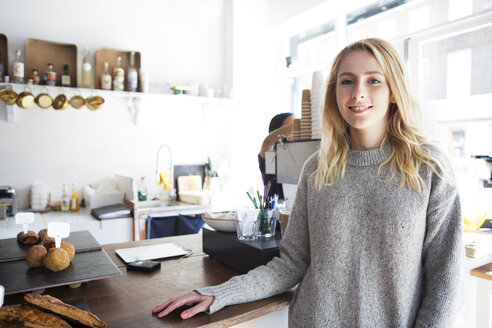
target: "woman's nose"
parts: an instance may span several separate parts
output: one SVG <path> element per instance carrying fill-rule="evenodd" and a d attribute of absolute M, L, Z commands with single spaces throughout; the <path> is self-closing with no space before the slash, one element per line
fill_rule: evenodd
<path fill-rule="evenodd" d="M 353 91 L 353 95 L 352 96 L 354 100 L 360 100 L 365 98 L 366 92 L 363 86 L 359 83 L 357 83 Z"/>

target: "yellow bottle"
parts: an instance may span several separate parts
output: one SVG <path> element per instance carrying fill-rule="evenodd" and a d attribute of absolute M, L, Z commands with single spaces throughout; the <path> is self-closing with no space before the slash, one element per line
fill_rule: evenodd
<path fill-rule="evenodd" d="M 79 200 L 77 190 L 74 184 L 72 188 L 72 193 L 70 201 L 70 211 L 73 212 L 78 212 L 79 210 Z"/>

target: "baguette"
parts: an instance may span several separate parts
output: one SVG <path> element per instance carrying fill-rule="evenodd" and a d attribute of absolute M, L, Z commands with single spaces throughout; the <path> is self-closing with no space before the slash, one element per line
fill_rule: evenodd
<path fill-rule="evenodd" d="M 71 326 L 64 320 L 55 315 L 44 312 L 29 305 L 11 305 L 9 306 L 4 306 L 0 308 L 0 322 L 5 322 L 7 327 L 13 327 L 17 326 L 35 328 L 71 328 Z"/>
<path fill-rule="evenodd" d="M 49 295 L 29 294 L 24 295 L 24 300 L 28 303 L 42 310 L 51 312 L 64 318 L 69 321 L 87 326 L 93 328 L 101 328 L 106 327 L 106 323 L 102 321 L 96 316 L 88 312 L 77 308 L 71 305 L 67 304 L 56 298 Z"/>

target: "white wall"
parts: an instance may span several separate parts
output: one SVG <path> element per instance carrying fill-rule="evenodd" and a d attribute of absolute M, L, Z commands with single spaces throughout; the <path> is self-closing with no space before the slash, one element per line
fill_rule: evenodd
<path fill-rule="evenodd" d="M 125 99 L 108 96 L 102 109 L 93 113 L 87 109 L 75 110 L 70 107 L 66 111 L 42 110 L 36 107 L 25 111 L 16 108 L 17 122 L 7 123 L 4 105 L 0 106 L 0 185 L 10 185 L 18 191 L 20 209 L 27 205 L 27 190 L 34 181 L 41 180 L 49 183 L 53 200 L 60 199 L 62 183 L 75 183 L 80 187 L 89 184 L 95 184 L 104 177 L 117 173 L 138 177 L 145 175 L 152 181 L 157 147 L 164 142 L 172 147 L 175 164 L 204 163 L 209 155 L 216 164 L 222 159 L 229 160 L 224 135 L 231 107 L 204 106 L 194 101 L 163 103 L 161 97 L 150 95 L 143 99 L 139 125 L 135 125 L 129 113 Z M 7 0 L 0 2 L 0 12 L 19 13 L 19 15 L 4 15 L 0 23 L 0 32 L 8 36 L 9 58 L 11 62 L 16 48 L 24 49 L 25 39 L 30 38 L 77 44 L 80 62 L 84 46 L 89 46 L 92 52 L 101 47 L 140 51 L 142 55 L 142 67 L 154 80 L 171 81 L 178 83 L 196 82 L 219 86 L 231 79 L 231 68 L 225 65 L 226 56 L 225 45 L 225 0 L 152 0 L 140 2 L 115 0 L 101 1 L 79 1 L 50 0 L 41 2 L 33 0 Z"/>

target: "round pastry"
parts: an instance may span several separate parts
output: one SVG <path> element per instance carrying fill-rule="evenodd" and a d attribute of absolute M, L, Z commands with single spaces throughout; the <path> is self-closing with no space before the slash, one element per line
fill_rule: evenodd
<path fill-rule="evenodd" d="M 75 249 L 73 245 L 71 243 L 63 241 L 61 241 L 61 248 L 65 250 L 68 254 L 71 262 L 74 257 L 75 253 Z"/>
<path fill-rule="evenodd" d="M 43 229 L 38 232 L 39 239 L 42 240 L 47 237 L 47 228 Z"/>
<path fill-rule="evenodd" d="M 39 238 L 37 233 L 33 231 L 30 230 L 26 233 L 25 234 L 22 230 L 19 234 L 18 232 L 17 238 L 20 243 L 27 245 L 32 245 L 38 242 Z"/>
<path fill-rule="evenodd" d="M 44 246 L 40 245 L 33 245 L 28 251 L 26 255 L 26 262 L 29 267 L 33 268 L 38 267 L 42 267 L 44 258 L 46 256 L 47 252 L 46 248 Z"/>
<path fill-rule="evenodd" d="M 44 259 L 44 263 L 45 267 L 54 272 L 61 271 L 67 268 L 70 264 L 70 258 L 68 254 L 64 249 L 60 248 L 52 248 L 48 250 L 47 254 Z"/>
<path fill-rule="evenodd" d="M 48 237 L 47 235 L 42 239 L 40 240 L 40 244 L 42 245 L 48 250 L 55 247 L 55 238 Z"/>

